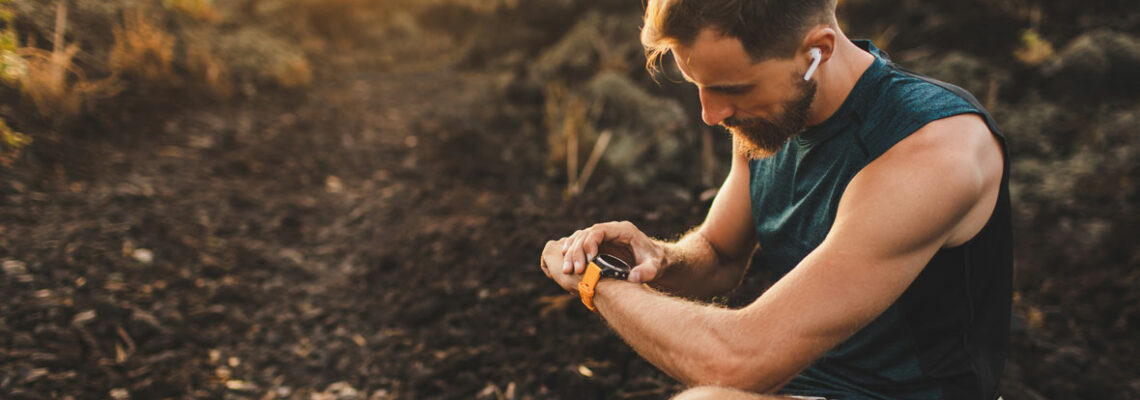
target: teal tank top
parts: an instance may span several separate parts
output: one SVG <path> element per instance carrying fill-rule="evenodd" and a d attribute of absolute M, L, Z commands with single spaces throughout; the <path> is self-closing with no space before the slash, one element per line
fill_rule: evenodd
<path fill-rule="evenodd" d="M 870 324 L 820 358 L 782 389 L 780 393 L 841 399 L 996 399 L 1009 335 L 1012 288 L 1012 246 L 1008 184 L 1009 159 L 1007 155 L 998 203 L 987 225 L 973 239 L 961 246 L 939 251 L 902 296 Z M 1005 150 L 1005 143 L 993 120 L 972 95 L 961 89 L 900 68 L 867 40 L 855 43 L 876 57 L 872 65 L 864 72 L 843 104 L 831 117 L 789 141 L 782 150 L 769 158 L 750 161 L 750 192 L 755 228 L 762 253 L 776 278 L 784 276 L 821 243 L 832 226 L 841 196 L 849 182 L 860 170 L 910 134 L 932 121 L 969 112 L 982 116 Z"/>

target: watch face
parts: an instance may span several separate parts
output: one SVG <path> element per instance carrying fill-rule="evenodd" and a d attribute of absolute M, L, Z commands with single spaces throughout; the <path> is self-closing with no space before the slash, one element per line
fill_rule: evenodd
<path fill-rule="evenodd" d="M 608 254 L 598 254 L 598 256 L 592 261 L 602 269 L 602 276 L 623 279 L 627 277 L 631 269 L 629 265 L 618 257 Z"/>

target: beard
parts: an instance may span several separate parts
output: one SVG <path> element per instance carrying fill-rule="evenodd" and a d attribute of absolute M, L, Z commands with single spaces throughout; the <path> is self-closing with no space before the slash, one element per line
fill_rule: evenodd
<path fill-rule="evenodd" d="M 721 125 L 728 129 L 735 137 L 739 138 L 737 150 L 750 159 L 760 159 L 769 157 L 780 151 L 789 140 L 802 132 L 806 126 L 809 110 L 817 90 L 817 85 L 815 81 L 804 81 L 796 76 L 796 85 L 801 91 L 795 98 L 783 104 L 783 111 L 771 120 L 759 117 L 753 118 L 741 118 L 731 117 L 724 120 Z"/>

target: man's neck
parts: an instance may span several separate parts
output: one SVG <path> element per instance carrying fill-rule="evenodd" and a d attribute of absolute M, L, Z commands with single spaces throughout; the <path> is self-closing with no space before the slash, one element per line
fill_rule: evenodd
<path fill-rule="evenodd" d="M 863 73 L 871 66 L 874 60 L 874 56 L 856 45 L 841 34 L 836 41 L 836 46 L 828 63 L 822 65 L 817 72 L 818 88 L 815 99 L 809 113 L 807 126 L 815 126 L 826 120 L 837 111 L 846 99 Z"/>

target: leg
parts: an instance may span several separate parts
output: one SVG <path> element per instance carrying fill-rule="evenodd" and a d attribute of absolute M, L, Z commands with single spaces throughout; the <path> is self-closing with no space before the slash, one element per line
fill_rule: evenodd
<path fill-rule="evenodd" d="M 683 391 L 670 400 L 789 400 L 794 398 L 788 397 L 758 394 L 734 389 L 712 386 L 699 386 Z"/>

